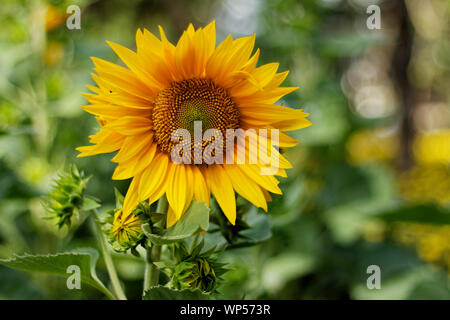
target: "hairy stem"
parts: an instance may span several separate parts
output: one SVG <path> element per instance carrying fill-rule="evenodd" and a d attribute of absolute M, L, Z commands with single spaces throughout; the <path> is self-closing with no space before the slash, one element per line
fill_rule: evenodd
<path fill-rule="evenodd" d="M 103 234 L 99 220 L 98 221 L 99 216 L 97 210 L 93 209 L 94 220 L 96 228 L 98 238 L 104 259 L 105 264 L 109 275 L 110 279 L 116 298 L 120 300 L 127 300 L 127 299 L 121 286 L 110 252 L 107 247 L 105 238 Z"/>
<path fill-rule="evenodd" d="M 144 293 L 153 286 L 158 285 L 159 279 L 159 270 L 157 266 L 152 262 L 156 262 L 160 260 L 161 250 L 161 246 L 156 245 L 152 244 L 152 246 L 147 248 L 146 264 L 144 278 L 144 282 L 143 291 Z M 168 206 L 167 199 L 163 197 L 158 201 L 157 212 L 160 213 L 167 213 Z"/>
<path fill-rule="evenodd" d="M 144 293 L 152 287 L 157 285 L 159 281 L 159 270 L 157 266 L 153 262 L 159 261 L 161 252 L 161 246 L 155 245 L 147 249 L 146 265 L 145 269 L 144 286 Z"/>

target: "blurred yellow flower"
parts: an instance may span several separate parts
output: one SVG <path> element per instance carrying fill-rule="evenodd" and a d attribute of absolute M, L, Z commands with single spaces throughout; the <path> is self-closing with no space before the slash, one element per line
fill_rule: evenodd
<path fill-rule="evenodd" d="M 60 42 L 53 41 L 49 41 L 45 49 L 44 56 L 44 62 L 46 66 L 51 67 L 56 65 L 60 63 L 62 60 L 64 52 L 64 47 L 62 43 Z"/>
<path fill-rule="evenodd" d="M 418 163 L 427 164 L 450 164 L 450 129 L 443 129 L 438 131 L 432 132 L 417 136 L 414 142 L 413 149 L 415 158 Z"/>
<path fill-rule="evenodd" d="M 20 175 L 24 180 L 32 185 L 36 186 L 40 186 L 42 184 L 46 182 L 45 179 L 50 170 L 49 165 L 45 159 L 37 157 L 26 157 L 23 161 L 18 168 Z"/>
<path fill-rule="evenodd" d="M 450 203 L 450 170 L 449 166 L 443 165 L 416 165 L 407 171 L 400 174 L 398 179 L 399 191 L 406 200 L 416 203 L 425 203 L 429 202 L 436 203 L 443 205 Z"/>
<path fill-rule="evenodd" d="M 386 226 L 383 222 L 377 221 L 368 221 L 363 225 L 362 230 L 362 237 L 366 240 L 370 242 L 382 242 L 385 238 L 386 230 Z"/>
<path fill-rule="evenodd" d="M 394 133 L 384 129 L 369 129 L 367 130 L 362 130 L 354 132 L 349 138 L 346 146 L 348 154 L 349 162 L 356 165 L 374 161 L 384 161 L 393 159 L 399 154 L 399 142 L 397 137 Z"/>
<path fill-rule="evenodd" d="M 45 22 L 45 27 L 46 31 L 51 31 L 57 28 L 64 23 L 66 18 L 66 14 L 63 10 L 56 7 L 50 4 L 48 4 L 46 9 Z"/>
<path fill-rule="evenodd" d="M 413 142 L 414 154 L 416 164 L 410 169 L 400 174 L 398 180 L 399 190 L 403 197 L 411 202 L 420 203 L 432 202 L 444 205 L 450 203 L 450 130 L 441 130 L 441 131 L 423 134 L 416 137 Z"/>
<path fill-rule="evenodd" d="M 406 245 L 415 247 L 420 257 L 427 262 L 434 263 L 446 267 L 450 274 L 450 226 L 439 226 L 410 223 L 399 223 L 394 228 L 393 235 L 395 240 Z"/>

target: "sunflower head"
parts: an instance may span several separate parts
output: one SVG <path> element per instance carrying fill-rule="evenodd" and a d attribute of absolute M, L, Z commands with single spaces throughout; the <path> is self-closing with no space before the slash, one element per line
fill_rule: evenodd
<path fill-rule="evenodd" d="M 240 117 L 239 111 L 231 98 L 225 90 L 217 85 L 211 80 L 207 79 L 196 78 L 173 83 L 170 87 L 159 93 L 156 99 L 152 117 L 155 134 L 155 140 L 161 150 L 170 153 L 174 147 L 180 141 L 173 141 L 172 136 L 176 130 L 183 129 L 190 133 L 192 140 L 186 141 L 191 152 L 188 156 L 192 160 L 194 156 L 194 147 L 195 123 L 201 123 L 202 131 L 213 129 L 219 130 L 225 137 L 227 129 L 238 129 Z M 202 151 L 211 141 L 211 139 L 202 143 Z"/>
<path fill-rule="evenodd" d="M 267 211 L 267 203 L 270 199 L 269 192 L 281 194 L 276 176 L 286 177 L 285 169 L 290 168 L 290 163 L 279 153 L 278 148 L 293 147 L 297 142 L 283 132 L 303 128 L 311 124 L 302 110 L 289 108 L 275 104 L 280 98 L 298 88 L 280 86 L 289 72 L 278 73 L 278 63 L 257 66 L 259 50 L 254 51 L 255 35 L 236 39 L 230 35 L 223 42 L 216 46 L 215 22 L 197 30 L 190 24 L 175 45 L 170 42 L 160 26 L 160 39 L 146 30 L 138 30 L 136 36 L 136 52 L 116 44 L 107 42 L 127 66 L 122 67 L 97 58 L 93 58 L 96 74 L 92 75 L 97 86 L 87 86 L 94 93 L 84 94 L 90 104 L 82 108 L 96 116 L 101 129 L 89 138 L 92 145 L 78 148 L 81 157 L 118 151 L 112 160 L 118 164 L 113 175 L 113 179 L 132 179 L 123 206 L 122 219 L 127 218 L 141 201 L 148 200 L 150 204 L 165 195 L 169 203 L 167 226 L 174 224 L 186 210 L 192 200 L 203 201 L 208 204 L 212 192 L 230 223 L 235 224 L 236 216 L 235 192 L 255 205 Z M 224 162 L 225 159 L 237 159 L 240 151 L 244 152 L 243 160 L 257 159 L 253 161 Z M 257 149 L 265 149 L 268 154 L 261 157 Z M 262 172 L 269 167 L 276 168 L 269 174 Z M 234 146 L 235 139 L 242 143 Z M 270 159 L 277 159 L 275 166 Z M 182 160 L 173 160 L 174 155 Z M 261 136 L 260 132 L 270 132 Z"/>

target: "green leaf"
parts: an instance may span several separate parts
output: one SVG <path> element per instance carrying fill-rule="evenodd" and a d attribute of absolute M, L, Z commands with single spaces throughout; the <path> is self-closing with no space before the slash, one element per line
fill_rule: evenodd
<path fill-rule="evenodd" d="M 176 290 L 161 286 L 155 286 L 146 291 L 143 297 L 143 300 L 207 300 L 210 298 L 209 295 L 202 292 L 198 289 L 192 290 L 190 289 Z"/>
<path fill-rule="evenodd" d="M 99 203 L 99 200 L 95 198 L 90 196 L 86 196 L 85 198 L 84 196 L 83 202 L 81 208 L 81 210 L 85 211 L 89 211 L 97 208 L 101 206 Z"/>
<path fill-rule="evenodd" d="M 436 271 L 432 274 L 433 278 L 424 280 L 418 283 L 413 289 L 408 297 L 409 300 L 450 300 L 450 289 L 448 285 L 447 275 L 443 272 Z"/>
<path fill-rule="evenodd" d="M 265 264 L 262 273 L 262 277 L 263 285 L 268 292 L 275 293 L 282 289 L 285 284 L 294 279 L 300 278 L 302 276 L 307 274 L 313 270 L 317 262 L 315 257 L 309 254 L 295 251 L 293 252 L 286 252 L 269 259 Z"/>
<path fill-rule="evenodd" d="M 345 163 L 338 162 L 340 163 L 333 163 L 325 172 L 325 183 L 323 191 L 318 199 L 323 206 L 328 209 L 334 208 L 341 205 L 346 205 L 357 200 L 370 199 L 373 195 L 368 174 L 361 168 L 357 167 L 353 167 Z"/>
<path fill-rule="evenodd" d="M 163 230 L 158 234 L 152 233 L 150 226 L 147 224 L 143 225 L 142 228 L 145 234 L 150 240 L 150 241 L 156 245 L 170 244 L 190 237 L 200 231 L 207 231 L 209 224 L 209 208 L 202 202 L 193 202 L 177 223 L 171 227 Z"/>
<path fill-rule="evenodd" d="M 117 188 L 114 188 L 116 203 L 116 208 L 121 208 L 123 207 L 124 197 Z"/>
<path fill-rule="evenodd" d="M 344 32 L 329 34 L 320 38 L 319 42 L 321 43 L 323 52 L 328 56 L 335 57 L 350 56 L 362 52 L 371 46 L 384 44 L 387 40 L 387 38 L 384 34 L 380 33 L 366 32 L 361 33 L 357 33 L 345 31 Z"/>
<path fill-rule="evenodd" d="M 247 246 L 251 246 L 260 243 L 269 239 L 272 235 L 270 225 L 269 218 L 268 214 L 264 213 L 258 213 L 258 210 L 255 208 L 248 213 L 246 221 L 250 228 L 240 232 L 240 235 L 244 237 L 244 238 L 236 244 L 240 247 Z"/>
<path fill-rule="evenodd" d="M 64 277 L 68 277 L 72 274 L 67 272 L 67 268 L 72 265 L 77 265 L 80 269 L 80 281 L 99 290 L 110 298 L 114 298 L 110 291 L 108 290 L 98 278 L 95 271 L 95 267 L 98 256 L 98 252 L 93 249 L 83 249 L 78 251 L 60 253 L 52 255 L 30 255 L 26 254 L 22 256 L 18 255 L 8 259 L 0 259 L 0 264 L 15 269 L 25 271 L 40 272 L 52 274 Z"/>
<path fill-rule="evenodd" d="M 253 246 L 267 240 L 272 236 L 269 215 L 265 213 L 258 213 L 258 209 L 256 207 L 252 207 L 246 214 L 237 221 L 235 226 L 228 225 L 224 227 L 223 226 L 219 226 L 215 223 L 211 223 L 210 229 L 205 236 L 205 247 L 210 248 L 215 246 L 218 248 L 225 248 L 232 249 Z M 231 240 L 225 236 L 226 232 L 234 233 Z M 239 230 L 239 220 L 241 220 L 241 230 Z"/>
<path fill-rule="evenodd" d="M 387 222 L 406 222 L 423 223 L 443 225 L 450 224 L 450 212 L 443 208 L 436 205 L 429 204 L 427 205 L 418 205 L 395 209 L 387 211 L 377 215 L 377 217 Z"/>
<path fill-rule="evenodd" d="M 40 288 L 26 275 L 21 272 L 2 266 L 0 266 L 0 300 L 40 300 L 48 298 L 44 292 L 42 292 Z"/>

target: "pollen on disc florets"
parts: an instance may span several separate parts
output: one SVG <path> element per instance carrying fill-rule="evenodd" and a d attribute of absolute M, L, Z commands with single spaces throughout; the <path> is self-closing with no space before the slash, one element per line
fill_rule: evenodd
<path fill-rule="evenodd" d="M 191 150 L 194 151 L 194 121 L 202 121 L 202 131 L 209 129 L 216 129 L 220 131 L 225 138 L 227 129 L 235 129 L 239 128 L 240 122 L 240 114 L 238 109 L 234 102 L 226 90 L 216 84 L 211 80 L 207 79 L 193 78 L 172 83 L 171 86 L 161 91 L 156 98 L 152 117 L 154 133 L 154 138 L 161 150 L 169 153 L 180 141 L 172 141 L 171 138 L 173 132 L 179 128 L 188 130 L 191 136 Z M 212 141 L 203 141 L 202 146 L 204 148 Z"/>

